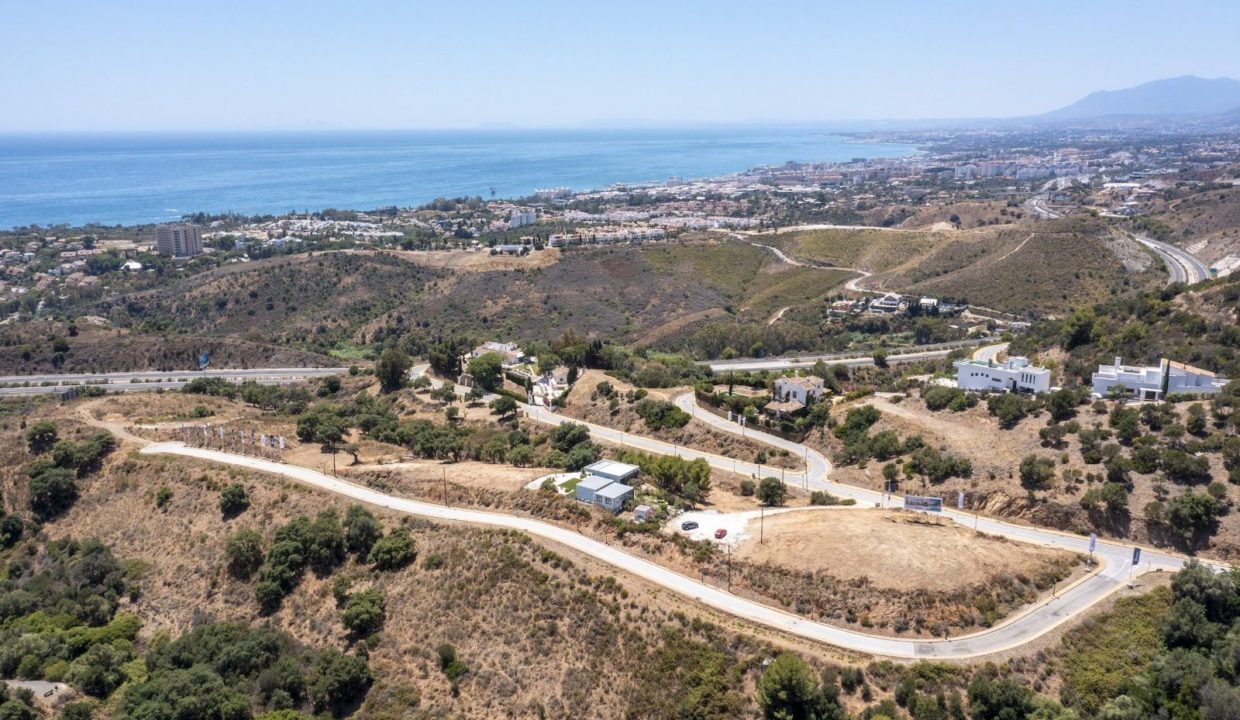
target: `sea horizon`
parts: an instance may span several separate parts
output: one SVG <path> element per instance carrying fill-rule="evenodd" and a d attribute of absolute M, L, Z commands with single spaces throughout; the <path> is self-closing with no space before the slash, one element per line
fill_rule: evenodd
<path fill-rule="evenodd" d="M 497 199 L 526 197 L 538 188 L 565 187 L 578 192 L 622 184 L 661 183 L 673 178 L 692 179 L 726 176 L 759 166 L 795 162 L 833 162 L 914 155 L 919 149 L 909 144 L 863 142 L 849 136 L 861 128 L 838 126 L 725 126 L 609 129 L 575 129 L 313 130 L 0 132 L 0 227 L 42 226 L 133 225 L 174 221 L 193 213 L 268 215 L 329 209 L 366 210 L 390 206 L 411 207 L 442 197 L 478 196 Z"/>

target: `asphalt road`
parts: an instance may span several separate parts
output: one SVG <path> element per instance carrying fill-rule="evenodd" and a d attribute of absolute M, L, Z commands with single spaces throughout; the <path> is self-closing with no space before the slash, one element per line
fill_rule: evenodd
<path fill-rule="evenodd" d="M 162 389 L 177 389 L 193 379 L 204 377 L 218 378 L 234 382 L 252 381 L 261 384 L 285 384 L 307 379 L 347 373 L 348 368 L 287 368 L 209 369 L 201 371 L 146 371 L 103 373 L 21 375 L 0 376 L 0 396 L 60 393 L 68 387 L 91 385 L 103 387 L 112 392 L 132 392 Z"/>
<path fill-rule="evenodd" d="M 829 353 L 825 354 L 790 357 L 762 358 L 749 358 L 713 361 L 707 363 L 714 372 L 738 371 L 781 370 L 810 367 L 819 361 L 829 364 L 841 364 L 851 366 L 868 366 L 873 364 L 872 356 L 859 357 L 854 353 Z M 887 362 L 891 364 L 946 357 L 952 350 L 962 347 L 971 347 L 991 341 L 994 338 L 979 338 L 975 340 L 962 341 L 950 347 L 940 347 L 929 350 L 921 350 L 892 354 L 888 356 Z"/>
<path fill-rule="evenodd" d="M 1149 238 L 1140 236 L 1134 236 L 1137 241 L 1151 249 L 1163 259 L 1170 276 L 1168 284 L 1179 282 L 1187 284 L 1192 284 L 1209 279 L 1210 275 L 1208 268 L 1185 250 L 1172 245 Z"/>
<path fill-rule="evenodd" d="M 862 652 L 891 657 L 955 659 L 985 656 L 1017 648 L 1082 612 L 1128 582 L 1133 575 L 1151 571 L 1175 571 L 1184 564 L 1183 557 L 1144 547 L 1140 565 L 1132 566 L 1132 546 L 1099 540 L 1093 555 L 1101 562 L 1098 571 L 1042 602 L 983 632 L 946 640 L 901 639 L 856 632 L 813 621 L 727 592 L 573 531 L 530 518 L 444 506 L 393 496 L 306 468 L 175 443 L 148 444 L 141 452 L 188 456 L 276 474 L 362 502 L 436 520 L 464 522 L 523 531 L 569 547 L 712 608 L 804 638 Z M 587 426 L 594 438 L 647 452 L 704 459 L 713 467 L 752 475 L 782 477 L 786 482 L 856 500 L 859 506 L 902 506 L 902 497 L 828 481 L 832 467 L 826 456 L 800 444 L 738 425 L 698 407 L 692 392 L 676 397 L 677 406 L 716 429 L 787 450 L 803 457 L 807 467 L 801 472 L 780 471 L 569 418 L 536 407 L 522 406 L 529 419 L 553 425 L 574 421 Z M 965 526 L 971 524 L 981 532 L 1083 554 L 1088 552 L 1088 538 L 978 516 L 949 508 L 942 513 Z M 411 374 L 421 374 L 422 365 Z"/>
<path fill-rule="evenodd" d="M 1002 353 L 1008 349 L 1010 343 L 1004 342 L 978 348 L 972 355 L 972 359 L 989 362 L 994 362 L 998 355 Z"/>
<path fill-rule="evenodd" d="M 1169 273 L 1168 285 L 1179 282 L 1191 284 L 1209 279 L 1210 275 L 1207 267 L 1186 251 L 1173 245 L 1142 236 L 1134 236 L 1138 242 L 1148 247 L 1162 258 Z M 1045 195 L 1036 195 L 1026 201 L 1026 206 L 1038 216 L 1047 219 L 1060 218 L 1061 214 L 1050 209 Z"/>

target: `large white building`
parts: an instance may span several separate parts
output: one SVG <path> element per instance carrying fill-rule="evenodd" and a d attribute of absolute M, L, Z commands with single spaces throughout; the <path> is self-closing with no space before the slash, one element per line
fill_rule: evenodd
<path fill-rule="evenodd" d="M 529 209 L 514 209 L 510 215 L 509 224 L 509 228 L 517 228 L 535 224 L 537 220 L 535 212 Z"/>
<path fill-rule="evenodd" d="M 953 364 L 957 371 L 957 385 L 960 389 L 974 391 L 1002 391 L 1038 393 L 1049 392 L 1051 385 L 1051 373 L 1049 369 L 1030 365 L 1027 358 L 1015 356 L 1002 363 L 997 363 L 981 360 L 967 360 L 957 361 Z"/>
<path fill-rule="evenodd" d="M 1160 400 L 1169 394 L 1212 394 L 1220 392 L 1229 381 L 1218 377 L 1212 372 L 1163 358 L 1157 366 L 1124 366 L 1120 357 L 1115 357 L 1113 365 L 1101 365 L 1092 377 L 1092 387 L 1095 394 L 1106 398 L 1111 392 L 1111 387 L 1122 386 L 1126 395 L 1142 400 Z"/>
<path fill-rule="evenodd" d="M 176 224 L 174 225 L 159 225 L 156 230 L 156 246 L 159 254 L 177 257 L 192 257 L 202 253 L 201 229 L 191 224 Z"/>

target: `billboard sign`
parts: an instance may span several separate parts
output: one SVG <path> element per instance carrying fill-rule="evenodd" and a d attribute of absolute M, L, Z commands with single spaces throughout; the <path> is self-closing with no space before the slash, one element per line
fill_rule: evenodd
<path fill-rule="evenodd" d="M 941 512 L 943 503 L 942 499 L 937 497 L 928 497 L 907 495 L 904 499 L 904 508 L 910 510 L 934 512 Z"/>

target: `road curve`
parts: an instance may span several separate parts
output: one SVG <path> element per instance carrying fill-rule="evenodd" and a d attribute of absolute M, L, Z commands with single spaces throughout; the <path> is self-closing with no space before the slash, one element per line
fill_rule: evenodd
<path fill-rule="evenodd" d="M 1177 283 L 1193 284 L 1209 279 L 1210 275 L 1207 267 L 1186 251 L 1173 245 L 1138 235 L 1134 235 L 1135 240 L 1158 254 L 1165 264 L 1169 273 L 1168 284 Z"/>
<path fill-rule="evenodd" d="M 520 531 L 567 546 L 711 608 L 800 637 L 875 655 L 903 658 L 970 658 L 1012 649 L 1046 632 L 1092 603 L 1089 593 L 1079 592 L 1090 582 L 1081 583 L 1054 600 L 982 633 L 946 640 L 905 639 L 870 635 L 823 624 L 753 601 L 741 598 L 566 528 L 524 517 L 445 506 L 394 496 L 319 473 L 311 469 L 202 448 L 189 447 L 177 442 L 149 444 L 140 451 L 145 454 L 169 454 L 222 463 L 277 475 L 368 504 L 439 521 L 455 521 Z"/>
<path fill-rule="evenodd" d="M 146 445 L 142 453 L 181 455 L 271 473 L 373 505 L 436 520 L 455 521 L 518 530 L 562 544 L 712 608 L 807 639 L 875 655 L 904 658 L 964 659 L 989 655 L 1017 648 L 1076 616 L 1123 585 L 1134 574 L 1157 570 L 1173 571 L 1183 566 L 1183 558 L 1146 547 L 1140 567 L 1131 566 L 1131 547 L 1104 541 L 1098 541 L 1095 556 L 1102 562 L 1099 570 L 1050 599 L 1015 615 L 999 625 L 979 633 L 946 640 L 905 639 L 866 634 L 824 624 L 737 596 L 573 531 L 530 518 L 445 506 L 393 496 L 305 468 L 171 442 Z M 805 472 L 781 473 L 788 482 L 854 499 L 862 506 L 900 503 L 899 497 L 828 481 L 831 465 L 825 456 L 803 445 L 739 426 L 698 407 L 691 392 L 676 397 L 675 404 L 713 427 L 803 455 L 807 464 Z M 646 451 L 691 458 L 702 457 L 714 467 L 757 475 L 775 475 L 771 469 L 583 422 L 595 438 Z M 978 531 L 1085 554 L 1089 540 L 1080 536 L 973 516 L 955 509 L 942 513 L 963 525 L 972 522 Z M 555 425 L 578 421 L 536 407 L 522 406 L 530 419 Z"/>

